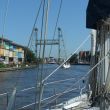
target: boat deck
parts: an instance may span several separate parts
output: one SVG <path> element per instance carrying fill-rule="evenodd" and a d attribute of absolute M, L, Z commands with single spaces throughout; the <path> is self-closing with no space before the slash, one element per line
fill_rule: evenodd
<path fill-rule="evenodd" d="M 69 100 L 64 103 L 58 105 L 53 109 L 49 109 L 52 110 L 101 110 L 97 107 L 91 107 L 87 97 L 87 94 L 84 94 L 82 95 Z"/>

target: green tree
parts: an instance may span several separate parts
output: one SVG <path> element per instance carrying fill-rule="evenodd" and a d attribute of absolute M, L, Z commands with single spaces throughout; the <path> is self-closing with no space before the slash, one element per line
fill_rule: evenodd
<path fill-rule="evenodd" d="M 79 63 L 78 62 L 78 56 L 79 55 L 75 54 L 70 58 L 70 63 L 73 64 Z"/>
<path fill-rule="evenodd" d="M 32 63 L 30 64 L 35 63 L 36 63 L 36 57 L 34 52 L 33 54 L 33 51 L 28 48 L 25 48 L 25 63 Z"/>

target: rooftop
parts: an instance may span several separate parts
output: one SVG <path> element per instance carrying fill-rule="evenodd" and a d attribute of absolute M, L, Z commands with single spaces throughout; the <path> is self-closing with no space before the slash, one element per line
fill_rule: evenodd
<path fill-rule="evenodd" d="M 25 48 L 25 46 L 18 44 L 14 42 L 3 37 L 0 37 L 0 41 L 1 40 L 5 41 L 13 45 L 18 46 L 24 48 Z"/>

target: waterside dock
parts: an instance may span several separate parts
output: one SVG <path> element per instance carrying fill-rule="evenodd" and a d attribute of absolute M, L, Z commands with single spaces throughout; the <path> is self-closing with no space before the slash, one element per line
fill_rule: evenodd
<path fill-rule="evenodd" d="M 4 68 L 0 68 L 0 72 L 12 71 L 25 69 L 34 68 L 38 66 L 36 65 L 32 65 L 30 66 L 18 67 L 14 67 Z"/>

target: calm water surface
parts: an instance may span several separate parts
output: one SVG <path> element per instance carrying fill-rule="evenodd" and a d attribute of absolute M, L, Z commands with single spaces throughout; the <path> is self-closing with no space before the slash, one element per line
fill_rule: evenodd
<path fill-rule="evenodd" d="M 25 88 L 29 88 L 35 86 L 36 86 L 37 73 L 38 74 L 42 73 L 40 69 L 38 73 L 38 68 L 33 68 L 31 69 L 21 70 L 5 72 L 1 72 L 0 75 L 0 94 L 4 93 L 5 92 L 7 93 L 8 91 L 8 97 L 6 96 L 0 96 L 0 110 L 6 110 L 7 102 L 7 98 L 8 100 L 15 86 L 17 89 L 17 91 L 19 91 Z M 82 65 L 84 66 L 78 65 L 72 65 L 71 68 L 67 69 L 61 68 L 53 75 L 46 81 L 46 83 L 55 81 L 62 80 L 70 78 L 74 78 L 71 80 L 70 80 L 63 82 L 53 84 L 45 85 L 44 88 L 43 97 L 42 99 L 46 98 L 64 91 L 65 90 L 72 86 L 76 81 L 87 73 L 89 69 L 89 66 Z M 22 107 L 29 104 L 32 104 L 30 107 L 22 109 L 20 110 L 34 110 L 34 107 L 36 107 L 31 103 L 35 102 L 35 98 L 36 96 L 38 100 L 38 91 L 35 90 L 37 89 L 30 89 L 32 90 L 21 92 L 19 92 L 16 94 L 15 105 L 14 109 L 17 110 Z M 48 102 L 56 97 L 52 97 L 51 99 L 44 101 L 43 102 L 43 106 L 42 110 L 48 108 L 46 107 L 51 106 L 55 104 L 55 103 L 59 103 L 63 101 L 65 101 L 69 99 L 78 95 L 79 93 L 79 89 L 78 90 L 72 91 L 61 96 L 56 100 L 48 104 Z M 44 65 L 43 74 L 43 78 L 44 78 L 51 73 L 54 69 L 58 67 L 58 65 L 50 64 L 51 65 L 46 64 L 48 65 Z M 81 87 L 84 86 L 84 85 L 81 80 L 80 84 L 81 86 L 78 85 L 78 84 L 72 88 L 76 87 L 79 88 Z"/>

